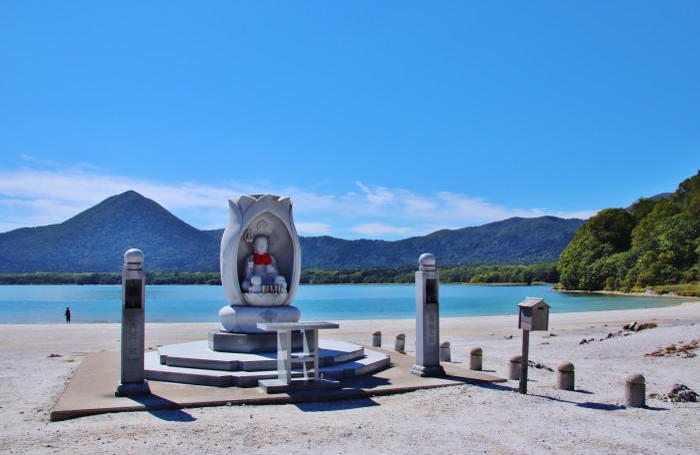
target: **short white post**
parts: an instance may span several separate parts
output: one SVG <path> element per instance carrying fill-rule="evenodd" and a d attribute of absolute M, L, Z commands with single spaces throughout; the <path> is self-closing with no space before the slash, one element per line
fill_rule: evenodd
<path fill-rule="evenodd" d="M 405 353 L 405 334 L 401 333 L 396 335 L 395 344 L 394 350 L 398 352 Z"/>
<path fill-rule="evenodd" d="M 481 347 L 473 347 L 470 351 L 470 370 L 482 370 L 483 351 Z"/>
<path fill-rule="evenodd" d="M 645 380 L 644 376 L 638 373 L 632 373 L 625 377 L 625 404 L 629 407 L 645 407 Z"/>
<path fill-rule="evenodd" d="M 372 346 L 375 347 L 381 347 L 381 331 L 376 331 L 373 333 L 372 342 Z"/>
<path fill-rule="evenodd" d="M 520 379 L 522 360 L 522 355 L 513 355 L 509 360 L 509 379 L 514 380 L 518 380 Z"/>
<path fill-rule="evenodd" d="M 440 361 L 452 362 L 451 361 L 451 352 L 450 348 L 451 348 L 450 342 L 447 342 L 447 341 L 440 344 Z"/>
<path fill-rule="evenodd" d="M 574 366 L 572 362 L 568 361 L 563 361 L 557 366 L 558 376 L 557 381 L 557 385 L 559 389 L 568 390 L 574 390 L 575 386 L 575 375 Z"/>

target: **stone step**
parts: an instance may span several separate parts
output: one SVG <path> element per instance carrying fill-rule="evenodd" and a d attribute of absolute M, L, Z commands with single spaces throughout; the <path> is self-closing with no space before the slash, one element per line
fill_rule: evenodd
<path fill-rule="evenodd" d="M 258 385 L 258 381 L 262 379 L 277 379 L 277 369 L 254 371 L 226 371 L 214 369 L 190 368 L 166 365 L 161 364 L 160 357 L 157 352 L 147 352 L 144 363 L 146 379 L 153 380 L 222 387 L 236 386 L 241 387 L 253 387 Z M 319 368 L 319 372 L 324 378 L 339 380 L 347 379 L 362 375 L 372 374 L 390 366 L 390 360 L 388 355 L 365 349 L 363 357 L 350 360 L 345 362 Z M 303 372 L 299 370 L 292 370 L 292 378 L 298 378 L 303 376 Z"/>
<path fill-rule="evenodd" d="M 158 349 L 160 363 L 168 366 L 211 370 L 234 371 L 257 371 L 276 370 L 277 366 L 276 353 L 238 353 L 214 351 L 210 349 L 206 340 L 198 341 L 163 346 Z M 319 340 L 319 366 L 324 367 L 359 359 L 365 355 L 363 347 L 341 341 L 327 340 Z M 293 358 L 292 363 L 293 368 L 302 368 L 302 359 Z"/>

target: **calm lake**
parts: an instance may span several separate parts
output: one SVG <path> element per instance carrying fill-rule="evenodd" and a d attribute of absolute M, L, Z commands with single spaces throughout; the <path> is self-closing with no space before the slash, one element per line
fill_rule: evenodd
<path fill-rule="evenodd" d="M 461 316 L 501 315 L 515 312 L 517 304 L 527 296 L 542 297 L 551 307 L 551 312 L 571 312 L 668 306 L 689 300 L 685 298 L 666 298 L 577 294 L 569 294 L 552 291 L 550 286 L 490 286 L 445 284 L 440 286 L 440 313 L 442 317 Z M 63 323 L 65 307 L 71 307 L 73 323 L 121 322 L 121 285 L 78 286 L 74 285 L 30 285 L 25 286 L 0 286 L 0 323 Z M 355 319 L 415 318 L 415 285 L 329 285 L 317 286 L 301 285 L 293 304 L 302 311 L 302 319 L 321 319 L 332 320 Z M 226 303 L 221 286 L 147 286 L 146 299 L 146 322 L 218 322 L 218 310 Z"/>

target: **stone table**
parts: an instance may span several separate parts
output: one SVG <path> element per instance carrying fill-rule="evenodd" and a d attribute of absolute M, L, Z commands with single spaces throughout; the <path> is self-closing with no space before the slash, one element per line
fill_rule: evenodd
<path fill-rule="evenodd" d="M 278 378 L 274 380 L 260 380 L 260 387 L 269 393 L 289 390 L 292 383 L 291 362 L 292 356 L 301 358 L 304 371 L 303 385 L 314 386 L 340 386 L 334 381 L 324 381 L 319 378 L 318 329 L 338 329 L 340 324 L 323 321 L 300 321 L 298 322 L 272 322 L 258 323 L 257 328 L 266 331 L 275 331 L 277 335 L 277 362 Z M 303 353 L 293 353 L 291 339 L 292 331 L 303 331 Z M 307 362 L 312 362 L 313 378 L 309 379 L 307 369 Z"/>

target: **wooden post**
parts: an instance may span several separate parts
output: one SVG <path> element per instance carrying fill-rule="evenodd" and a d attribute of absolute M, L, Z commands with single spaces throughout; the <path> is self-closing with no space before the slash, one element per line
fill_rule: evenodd
<path fill-rule="evenodd" d="M 527 394 L 527 385 L 528 363 L 529 339 L 529 330 L 523 330 L 522 345 L 522 358 L 520 379 L 519 386 L 519 393 L 523 394 Z"/>

